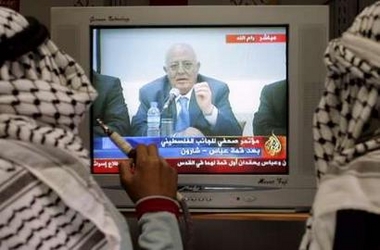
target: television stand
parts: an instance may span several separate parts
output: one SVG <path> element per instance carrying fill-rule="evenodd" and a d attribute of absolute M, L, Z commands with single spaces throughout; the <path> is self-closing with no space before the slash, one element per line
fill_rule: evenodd
<path fill-rule="evenodd" d="M 294 212 L 231 212 L 225 212 L 227 213 L 221 212 L 191 212 L 191 216 L 193 220 L 237 220 L 235 221 L 242 220 L 246 220 L 269 221 L 306 221 L 309 215 L 309 214 L 304 212 L 300 213 Z M 126 218 L 130 218 L 135 216 L 134 211 L 128 210 L 130 211 L 120 211 Z"/>
<path fill-rule="evenodd" d="M 309 215 L 308 213 L 280 212 L 273 213 L 261 212 L 251 212 L 247 213 L 192 213 L 192 218 L 196 220 L 250 220 L 271 221 L 306 221 Z"/>

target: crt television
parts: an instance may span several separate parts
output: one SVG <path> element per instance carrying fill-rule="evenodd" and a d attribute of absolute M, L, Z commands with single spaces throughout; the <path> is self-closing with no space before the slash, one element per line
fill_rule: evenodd
<path fill-rule="evenodd" d="M 166 50 L 174 43 L 188 43 L 193 47 L 201 64 L 200 73 L 227 83 L 229 88 L 229 100 L 232 110 L 242 129 L 242 134 L 237 136 L 220 135 L 200 137 L 172 137 L 168 136 L 150 137 L 144 135 L 123 137 L 133 145 L 140 143 L 156 143 L 160 153 L 179 174 L 178 188 L 187 200 L 191 210 L 196 211 L 301 211 L 308 210 L 312 203 L 316 187 L 313 159 L 312 126 L 312 116 L 323 90 L 325 73 L 323 55 L 328 39 L 329 15 L 327 6 L 127 6 L 123 7 L 56 7 L 51 9 L 51 34 L 56 43 L 79 62 L 91 78 L 93 70 L 119 78 L 122 84 L 124 98 L 131 120 L 139 108 L 139 89 L 145 84 L 164 75 L 163 68 Z M 107 137 L 93 137 L 90 110 L 80 132 L 92 156 L 92 174 L 112 201 L 121 209 L 129 209 L 134 206 L 124 191 L 120 188 L 117 167 L 118 161 L 126 158 Z M 285 105 L 287 124 L 285 134 L 254 135 L 252 120 L 260 104 L 260 93 L 265 85 L 282 80 L 286 80 Z"/>

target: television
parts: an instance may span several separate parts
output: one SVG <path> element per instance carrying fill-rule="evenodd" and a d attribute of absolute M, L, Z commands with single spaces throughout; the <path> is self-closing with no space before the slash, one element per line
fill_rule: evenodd
<path fill-rule="evenodd" d="M 54 41 L 82 65 L 90 78 L 93 71 L 119 78 L 122 84 L 122 91 L 131 121 L 136 114 L 140 104 L 139 91 L 142 86 L 164 75 L 165 54 L 170 45 L 184 42 L 192 46 L 201 65 L 199 73 L 227 83 L 229 91 L 228 98 L 232 111 L 242 130 L 242 134 L 230 136 L 224 134 L 186 137 L 132 135 L 123 138 L 133 145 L 154 143 L 158 146 L 160 154 L 178 171 L 178 189 L 184 196 L 192 212 L 307 211 L 311 206 L 316 188 L 315 174 L 313 160 L 312 115 L 324 89 L 325 68 L 323 62 L 323 55 L 328 41 L 329 25 L 329 11 L 327 6 L 272 6 L 140 6 L 106 7 L 53 7 L 51 11 L 51 34 Z M 109 197 L 120 210 L 133 209 L 133 204 L 120 186 L 117 171 L 117 162 L 126 158 L 107 137 L 93 137 L 92 111 L 90 109 L 79 131 L 92 157 L 92 174 Z M 287 123 L 285 135 L 254 135 L 252 121 L 260 103 L 260 95 L 264 86 L 280 80 L 286 80 L 285 105 Z M 268 141 L 275 141 L 279 150 L 272 152 Z"/>

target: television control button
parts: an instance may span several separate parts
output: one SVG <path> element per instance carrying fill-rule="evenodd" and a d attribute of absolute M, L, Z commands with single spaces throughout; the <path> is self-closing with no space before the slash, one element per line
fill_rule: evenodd
<path fill-rule="evenodd" d="M 252 202 L 257 199 L 255 198 L 257 197 L 251 196 L 244 196 L 243 199 L 245 202 Z"/>
<path fill-rule="evenodd" d="M 186 197 L 188 196 L 184 197 L 184 200 L 188 202 L 208 202 L 212 201 L 212 198 L 210 197 L 204 197 L 206 196 L 198 197 Z"/>

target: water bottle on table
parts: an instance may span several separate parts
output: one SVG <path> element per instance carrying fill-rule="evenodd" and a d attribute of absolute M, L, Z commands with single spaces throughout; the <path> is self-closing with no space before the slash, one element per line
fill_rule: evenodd
<path fill-rule="evenodd" d="M 169 108 L 163 109 L 163 110 L 161 114 L 161 133 L 160 131 L 161 137 L 169 137 L 173 136 L 174 130 L 173 117 L 171 108 L 172 106 L 167 107 Z"/>
<path fill-rule="evenodd" d="M 147 136 L 152 137 L 159 137 L 160 135 L 160 115 L 161 117 L 160 111 L 157 106 L 157 102 L 151 102 L 151 105 L 147 113 Z"/>

